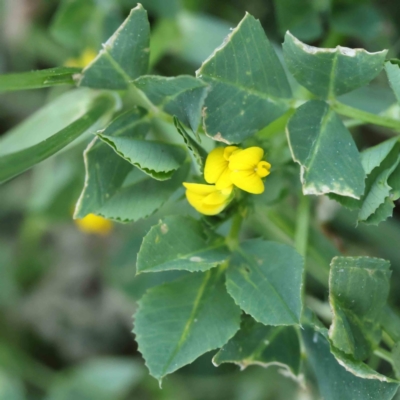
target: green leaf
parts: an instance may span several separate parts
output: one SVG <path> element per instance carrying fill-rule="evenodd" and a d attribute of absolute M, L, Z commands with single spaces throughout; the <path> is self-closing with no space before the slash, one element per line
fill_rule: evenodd
<path fill-rule="evenodd" d="M 330 292 L 330 303 L 333 313 L 333 321 L 330 329 L 329 336 L 332 341 L 333 345 L 345 353 L 353 355 L 356 360 L 365 360 L 379 343 L 381 335 L 381 331 L 379 317 L 386 303 L 389 291 L 389 285 L 391 273 L 389 262 L 381 259 L 365 257 L 334 257 L 331 264 L 329 284 Z"/>
<path fill-rule="evenodd" d="M 79 83 L 80 86 L 85 86 L 96 88 L 112 89 L 116 90 L 127 89 L 128 83 L 147 72 L 149 63 L 149 45 L 150 29 L 147 17 L 147 13 L 139 3 L 138 6 L 132 9 L 128 17 L 124 22 L 105 44 L 98 55 L 83 71 Z"/>
<path fill-rule="evenodd" d="M 385 331 L 394 342 L 400 342 L 400 317 L 393 309 L 388 306 L 386 306 L 380 316 L 381 324 Z"/>
<path fill-rule="evenodd" d="M 282 244 L 255 239 L 243 243 L 238 253 L 236 253 L 229 266 L 227 273 L 227 288 L 229 293 L 243 310 L 257 321 L 267 325 L 290 325 L 299 323 L 302 308 L 301 293 L 303 269 L 303 259 L 292 247 Z"/>
<path fill-rule="evenodd" d="M 392 350 L 393 366 L 394 371 L 397 379 L 400 379 L 400 342 L 396 343 Z"/>
<path fill-rule="evenodd" d="M 375 211 L 372 215 L 371 215 L 364 221 L 363 222 L 370 225 L 377 225 L 392 216 L 394 207 L 395 207 L 393 200 L 392 200 L 389 195 L 384 201 Z"/>
<path fill-rule="evenodd" d="M 272 46 L 266 37 L 260 22 L 247 13 L 244 18 L 228 37 L 221 47 L 217 48 L 211 56 L 205 61 L 197 72 L 197 77 L 210 84 L 211 90 L 205 101 L 204 118 L 205 129 L 207 134 L 214 139 L 228 143 L 238 143 L 253 135 L 260 130 L 285 113 L 289 108 L 289 100 L 291 96 L 291 90 L 282 66 Z"/>
<path fill-rule="evenodd" d="M 25 389 L 22 381 L 8 371 L 8 372 L 0 370 L 0 398 L 10 400 L 26 400 Z"/>
<path fill-rule="evenodd" d="M 365 186 L 364 182 L 365 176 L 359 153 L 350 133 L 336 114 L 335 114 L 324 101 L 311 100 L 299 107 L 289 121 L 287 128 L 288 139 L 294 161 L 301 165 L 301 179 L 303 186 L 303 193 L 318 195 L 329 193 L 334 193 L 359 199 L 363 193 Z"/>
<path fill-rule="evenodd" d="M 136 360 L 122 357 L 98 357 L 88 361 L 81 363 L 76 367 L 63 374 L 51 385 L 48 397 L 44 398 L 47 400 L 66 400 L 70 399 L 89 400 L 119 400 L 127 397 L 132 388 L 139 384 L 144 377 L 145 371 L 140 364 Z"/>
<path fill-rule="evenodd" d="M 398 147 L 392 152 L 392 156 L 387 158 L 381 166 L 377 168 L 368 176 L 366 184 L 366 190 L 364 195 L 361 200 L 362 204 L 358 216 L 358 220 L 361 221 L 367 222 L 370 217 L 377 211 L 380 206 L 384 204 L 385 200 L 390 196 L 392 188 L 388 185 L 388 180 L 390 176 L 399 164 L 400 160 L 400 156 L 398 154 Z"/>
<path fill-rule="evenodd" d="M 213 364 L 218 366 L 224 363 L 234 363 L 238 365 L 243 369 L 250 365 L 260 365 L 266 368 L 272 365 L 276 365 L 285 369 L 285 371 L 295 378 L 299 375 L 300 369 L 300 347 L 299 338 L 295 328 L 290 326 L 282 326 L 278 327 L 266 326 L 256 322 L 250 318 L 246 318 L 243 322 L 240 331 L 225 345 L 221 349 L 213 358 Z"/>
<path fill-rule="evenodd" d="M 178 14 L 176 21 L 180 34 L 180 39 L 178 44 L 179 48 L 174 51 L 181 57 L 188 62 L 196 66 L 200 65 L 223 41 L 226 36 L 230 33 L 230 24 L 225 20 L 209 14 L 190 12 L 183 10 Z"/>
<path fill-rule="evenodd" d="M 362 49 L 352 49 L 339 46 L 333 49 L 326 49 L 309 46 L 300 41 L 288 32 L 285 36 L 283 47 L 284 54 L 287 66 L 289 70 L 298 82 L 314 94 L 323 98 L 333 98 L 351 91 L 366 85 L 379 74 L 383 66 L 387 52 L 387 50 L 374 53 L 370 53 Z"/>
<path fill-rule="evenodd" d="M 344 7 L 340 7 L 332 13 L 331 22 L 333 30 L 341 34 L 358 38 L 368 43 L 378 36 L 383 31 L 385 22 L 378 8 L 371 4 L 349 4 Z"/>
<path fill-rule="evenodd" d="M 67 47 L 74 48 L 81 45 L 82 41 L 92 34 L 94 33 L 89 30 L 91 26 L 90 21 L 96 11 L 96 3 L 92 0 L 63 0 L 58 8 L 51 24 L 50 31 L 51 35 L 60 43 Z"/>
<path fill-rule="evenodd" d="M 172 270 L 205 271 L 226 262 L 230 254 L 226 247 L 221 237 L 217 237 L 217 240 L 209 240 L 201 223 L 189 217 L 177 216 L 167 217 L 156 225 L 152 227 L 148 234 L 144 237 L 137 259 L 137 273 L 146 272 L 154 272 Z"/>
<path fill-rule="evenodd" d="M 400 103 L 400 68 L 398 64 L 390 63 L 392 62 L 388 61 L 385 64 L 385 70 L 387 74 L 390 86 L 392 89 L 396 97 L 398 103 Z"/>
<path fill-rule="evenodd" d="M 182 137 L 186 146 L 194 158 L 201 172 L 203 171 L 204 165 L 208 154 L 207 153 L 202 146 L 200 146 L 184 128 L 178 119 L 174 116 L 174 124 L 178 132 Z"/>
<path fill-rule="evenodd" d="M 179 146 L 161 142 L 134 139 L 127 137 L 114 137 L 103 134 L 98 134 L 99 138 L 104 142 L 111 146 L 116 152 L 120 156 L 153 178 L 159 180 L 163 180 L 170 179 L 173 174 L 183 163 L 186 157 L 186 153 L 183 148 Z"/>
<path fill-rule="evenodd" d="M 387 382 L 381 381 L 372 373 L 369 378 L 365 379 L 361 378 L 346 370 L 335 358 L 331 353 L 328 340 L 322 334 L 307 326 L 302 332 L 304 342 L 307 354 L 307 359 L 316 377 L 321 396 L 326 400 L 363 400 L 367 399 L 372 400 L 389 400 L 393 398 L 399 386 L 397 382 Z"/>
<path fill-rule="evenodd" d="M 274 3 L 276 16 L 280 33 L 284 35 L 287 30 L 289 30 L 297 37 L 303 40 L 314 40 L 320 37 L 322 33 L 322 25 L 318 13 L 315 9 L 313 1 L 308 0 L 301 2 L 297 0 L 275 0 Z"/>
<path fill-rule="evenodd" d="M 336 348 L 331 344 L 330 347 L 331 352 L 339 363 L 341 365 L 349 372 L 356 376 L 360 378 L 367 379 L 374 379 L 378 380 L 382 382 L 390 382 L 394 383 L 396 381 L 381 374 L 377 372 L 368 365 L 343 352 Z M 325 338 L 328 339 L 328 335 L 324 334 Z M 322 332 L 326 333 L 326 329 Z"/>
<path fill-rule="evenodd" d="M 102 215 L 108 218 L 120 221 L 131 221 L 146 217 L 158 209 L 181 185 L 187 174 L 189 164 L 185 163 L 173 174 L 170 180 L 163 182 L 157 182 L 142 173 L 131 164 L 121 157 L 109 146 L 99 140 L 95 140 L 89 145 L 84 154 L 86 173 L 85 184 L 76 208 L 75 218 L 82 218 L 90 213 Z M 140 108 L 135 108 L 119 116 L 102 132 L 109 140 L 115 140 L 123 138 L 142 139 L 149 129 L 150 125 L 145 111 Z"/>
<path fill-rule="evenodd" d="M 140 171 L 115 153 L 113 149 L 100 141 L 96 140 L 89 145 L 84 154 L 86 172 L 85 185 L 77 204 L 74 218 L 82 218 L 90 213 L 98 214 L 104 217 L 122 222 L 134 221 L 148 216 L 160 208 L 181 185 L 188 173 L 189 164 L 185 163 L 172 175 L 171 179 L 164 181 L 156 181 Z M 135 129 L 141 132 L 145 123 L 147 127 L 147 121 L 141 121 L 139 114 Z"/>
<path fill-rule="evenodd" d="M 167 1 L 163 0 L 143 0 L 142 3 L 144 7 L 150 11 L 155 13 L 158 17 L 171 18 L 175 17 L 178 12 L 181 8 L 181 4 L 180 0 L 171 0 Z"/>
<path fill-rule="evenodd" d="M 41 142 L 50 137 L 84 115 L 89 109 L 93 102 L 102 93 L 85 88 L 80 88 L 63 94 L 55 99 L 27 118 L 21 123 L 7 132 L 0 138 L 0 155 L 12 153 L 28 148 Z M 102 119 L 90 129 L 88 133 L 93 133 L 97 130 L 103 127 L 104 120 Z M 107 115 L 107 121 L 109 116 Z"/>
<path fill-rule="evenodd" d="M 335 195 L 330 195 L 330 197 L 349 209 L 359 209 L 358 221 L 373 225 L 377 225 L 391 216 L 394 205 L 393 201 L 397 199 L 400 194 L 400 163 L 398 138 L 392 138 L 377 145 L 369 148 L 361 153 L 361 159 L 364 169 L 367 174 L 365 194 L 359 200 L 351 199 Z"/>
<path fill-rule="evenodd" d="M 365 172 L 368 176 L 372 171 L 373 169 L 380 166 L 382 162 L 383 162 L 393 149 L 396 144 L 399 140 L 396 136 L 379 144 L 371 147 L 361 152 L 361 161 Z"/>
<path fill-rule="evenodd" d="M 220 271 L 214 269 L 203 273 L 194 273 L 179 280 L 150 289 L 139 302 L 139 308 L 136 314 L 134 331 L 139 347 L 152 376 L 160 380 L 165 376 L 192 362 L 201 355 L 211 350 L 221 347 L 236 333 L 240 325 L 240 310 L 226 292 Z"/>
<path fill-rule="evenodd" d="M 88 112 L 66 127 L 49 138 L 37 144 L 23 150 L 0 157 L 0 184 L 23 172 L 54 154 L 66 146 L 81 135 L 91 126 L 98 121 L 101 117 L 115 106 L 115 98 L 108 95 L 104 95 L 95 99 L 92 106 Z"/>
<path fill-rule="evenodd" d="M 201 112 L 208 90 L 208 86 L 200 80 L 190 76 L 183 75 L 176 77 L 143 76 L 134 81 L 134 85 L 139 89 L 144 92 L 151 102 L 159 108 L 170 115 L 175 115 L 183 123 L 191 128 L 193 132 L 196 132 L 200 122 L 201 116 Z"/>
<path fill-rule="evenodd" d="M 124 181 L 133 168 L 133 166 L 115 153 L 110 147 L 103 143 L 98 139 L 94 139 L 89 145 L 84 154 L 86 174 L 84 187 L 77 203 L 74 218 L 83 218 L 90 213 L 98 213 L 102 206 L 108 202 L 117 192 L 121 191 Z"/>
<path fill-rule="evenodd" d="M 42 88 L 61 85 L 73 85 L 74 83 L 73 75 L 80 72 L 80 68 L 62 67 L 57 67 L 55 68 L 47 69 L 36 71 L 21 73 L 8 74 L 0 75 L 0 93 L 3 92 L 32 89 Z"/>

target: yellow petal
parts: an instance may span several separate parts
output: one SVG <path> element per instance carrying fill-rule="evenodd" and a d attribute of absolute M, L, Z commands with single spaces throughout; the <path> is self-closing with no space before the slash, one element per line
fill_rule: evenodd
<path fill-rule="evenodd" d="M 224 148 L 224 151 L 223 156 L 225 160 L 229 161 L 229 159 L 232 154 L 237 152 L 238 151 L 242 151 L 236 146 L 228 146 Z"/>
<path fill-rule="evenodd" d="M 231 170 L 230 172 L 229 168 L 226 168 L 219 178 L 216 182 L 215 185 L 218 190 L 221 190 L 229 187 L 232 186 L 232 183 L 230 175 L 231 175 Z"/>
<path fill-rule="evenodd" d="M 228 167 L 228 161 L 224 157 L 224 147 L 218 147 L 210 152 L 206 160 L 204 171 L 204 175 L 206 182 L 211 183 L 216 183 L 219 178 Z"/>
<path fill-rule="evenodd" d="M 208 204 L 204 203 L 204 199 L 205 199 L 204 195 L 200 195 L 186 190 L 186 196 L 189 204 L 199 212 L 205 215 L 216 215 L 224 209 L 228 203 L 224 202 L 216 204 Z M 213 194 L 207 195 L 212 196 Z"/>
<path fill-rule="evenodd" d="M 223 203 L 227 203 L 230 199 L 231 194 L 233 189 L 233 185 L 228 189 L 226 189 L 221 191 L 217 191 L 213 193 L 210 194 L 204 198 L 203 203 L 206 205 L 218 205 Z"/>
<path fill-rule="evenodd" d="M 234 185 L 243 190 L 250 193 L 255 194 L 260 194 L 264 192 L 264 184 L 260 177 L 254 171 L 248 170 L 243 171 L 232 171 L 231 175 L 231 179 Z"/>
<path fill-rule="evenodd" d="M 183 186 L 191 192 L 195 194 L 202 195 L 204 196 L 214 192 L 217 191 L 216 187 L 213 185 L 202 184 L 190 183 L 183 182 Z"/>
<path fill-rule="evenodd" d="M 257 175 L 262 178 L 265 177 L 270 174 L 270 172 L 271 164 L 265 161 L 261 161 L 257 164 L 256 171 Z"/>
<path fill-rule="evenodd" d="M 254 169 L 263 157 L 264 153 L 263 149 L 259 147 L 251 147 L 244 150 L 235 153 L 230 156 L 229 161 L 229 168 L 231 171 L 240 170 L 254 170 Z"/>

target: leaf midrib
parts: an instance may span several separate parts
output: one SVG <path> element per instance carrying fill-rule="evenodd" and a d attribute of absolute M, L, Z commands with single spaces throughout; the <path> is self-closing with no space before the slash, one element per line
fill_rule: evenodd
<path fill-rule="evenodd" d="M 180 350 L 186 340 L 190 330 L 194 322 L 195 318 L 200 306 L 207 285 L 210 280 L 211 276 L 211 271 L 207 271 L 204 276 L 204 280 L 199 289 L 193 305 L 191 313 L 184 327 L 181 335 L 179 340 L 172 353 L 165 365 L 160 376 L 162 377 L 165 376 L 167 371 L 173 360 Z"/>

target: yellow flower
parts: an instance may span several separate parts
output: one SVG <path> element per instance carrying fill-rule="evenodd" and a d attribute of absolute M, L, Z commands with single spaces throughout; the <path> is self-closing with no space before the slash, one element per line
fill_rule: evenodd
<path fill-rule="evenodd" d="M 78 57 L 76 58 L 72 58 L 68 59 L 65 63 L 65 66 L 70 67 L 86 67 L 89 63 L 93 61 L 97 54 L 93 49 L 88 48 L 84 50 L 82 54 Z"/>
<path fill-rule="evenodd" d="M 233 184 L 244 191 L 254 194 L 260 194 L 264 192 L 264 185 L 262 178 L 266 177 L 270 172 L 271 165 L 267 162 L 262 160 L 264 153 L 263 149 L 259 147 L 251 147 L 231 155 L 229 159 L 230 178 Z"/>
<path fill-rule="evenodd" d="M 92 234 L 107 235 L 111 231 L 113 226 L 112 222 L 100 216 L 93 214 L 89 214 L 82 219 L 76 219 L 75 222 L 78 227 L 82 232 Z"/>
<path fill-rule="evenodd" d="M 228 187 L 221 190 L 217 189 L 215 185 L 211 185 L 191 183 L 183 183 L 186 189 L 186 196 L 189 203 L 199 212 L 206 215 L 215 215 L 219 213 L 228 205 L 232 198 L 233 186 Z"/>
<path fill-rule="evenodd" d="M 216 188 L 221 190 L 232 186 L 232 182 L 230 177 L 231 173 L 229 166 L 229 161 L 231 156 L 241 151 L 238 147 L 234 146 L 229 146 L 224 148 L 222 147 L 218 147 L 211 151 L 208 156 L 206 160 L 204 171 L 204 176 L 207 183 L 211 184 L 215 184 Z"/>

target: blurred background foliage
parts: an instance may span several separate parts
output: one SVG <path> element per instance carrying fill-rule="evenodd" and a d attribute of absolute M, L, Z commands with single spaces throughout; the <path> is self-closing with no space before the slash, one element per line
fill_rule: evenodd
<path fill-rule="evenodd" d="M 177 273 L 144 274 L 135 279 L 135 258 L 143 236 L 165 211 L 174 212 L 175 199 L 171 199 L 163 209 L 145 221 L 124 225 L 114 225 L 110 233 L 99 235 L 84 233 L 72 221 L 72 211 L 83 184 L 84 170 L 82 152 L 89 141 L 88 136 L 28 172 L 0 187 L 0 400 L 44 399 L 49 400 L 198 400 L 229 399 L 236 400 L 315 399 L 313 388 L 304 388 L 280 374 L 276 367 L 266 369 L 251 367 L 242 373 L 234 366 L 213 367 L 210 353 L 163 381 L 163 390 L 159 389 L 157 381 L 149 376 L 131 333 L 136 301 L 150 287 L 176 278 Z M 269 38 L 277 45 L 281 43 L 286 29 L 309 44 L 324 47 L 344 46 L 365 48 L 370 51 L 389 48 L 389 57 L 397 58 L 400 51 L 400 8 L 395 0 L 340 0 L 141 0 L 148 11 L 152 28 L 151 47 L 151 73 L 168 76 L 193 73 L 248 11 L 260 20 Z M 26 71 L 62 65 L 88 50 L 97 51 L 137 3 L 131 0 L 0 0 L 0 73 Z M 376 227 L 362 225 L 355 227 L 355 216 L 322 197 L 317 201 L 311 243 L 312 262 L 328 264 L 334 254 L 381 256 L 390 260 L 393 270 L 391 304 L 400 307 L 400 254 L 398 250 L 400 239 L 399 211 L 395 210 L 394 217 Z M 267 220 L 250 222 L 247 235 L 260 235 L 289 243 L 294 239 L 293 187 L 299 188 L 298 171 L 289 158 L 284 135 L 274 137 L 277 153 L 270 155 L 271 163 L 288 165 L 283 174 L 269 177 L 267 192 L 255 201 Z M 60 113 L 67 119 L 74 116 L 74 100 L 53 101 L 68 90 L 62 87 L 4 94 L 0 95 L 0 135 L 12 129 L 37 135 L 47 125 L 59 123 Z M 371 112 L 399 112 L 383 73 L 370 86 L 342 97 L 344 102 Z M 360 149 L 380 142 L 388 135 L 384 129 L 361 126 L 352 130 Z M 309 280 L 309 288 L 322 302 L 314 306 L 326 307 L 327 292 L 317 281 Z M 258 135 L 267 141 L 273 131 L 284 129 L 278 121 Z M 37 110 L 47 104 L 46 118 L 38 116 L 18 125 Z"/>

